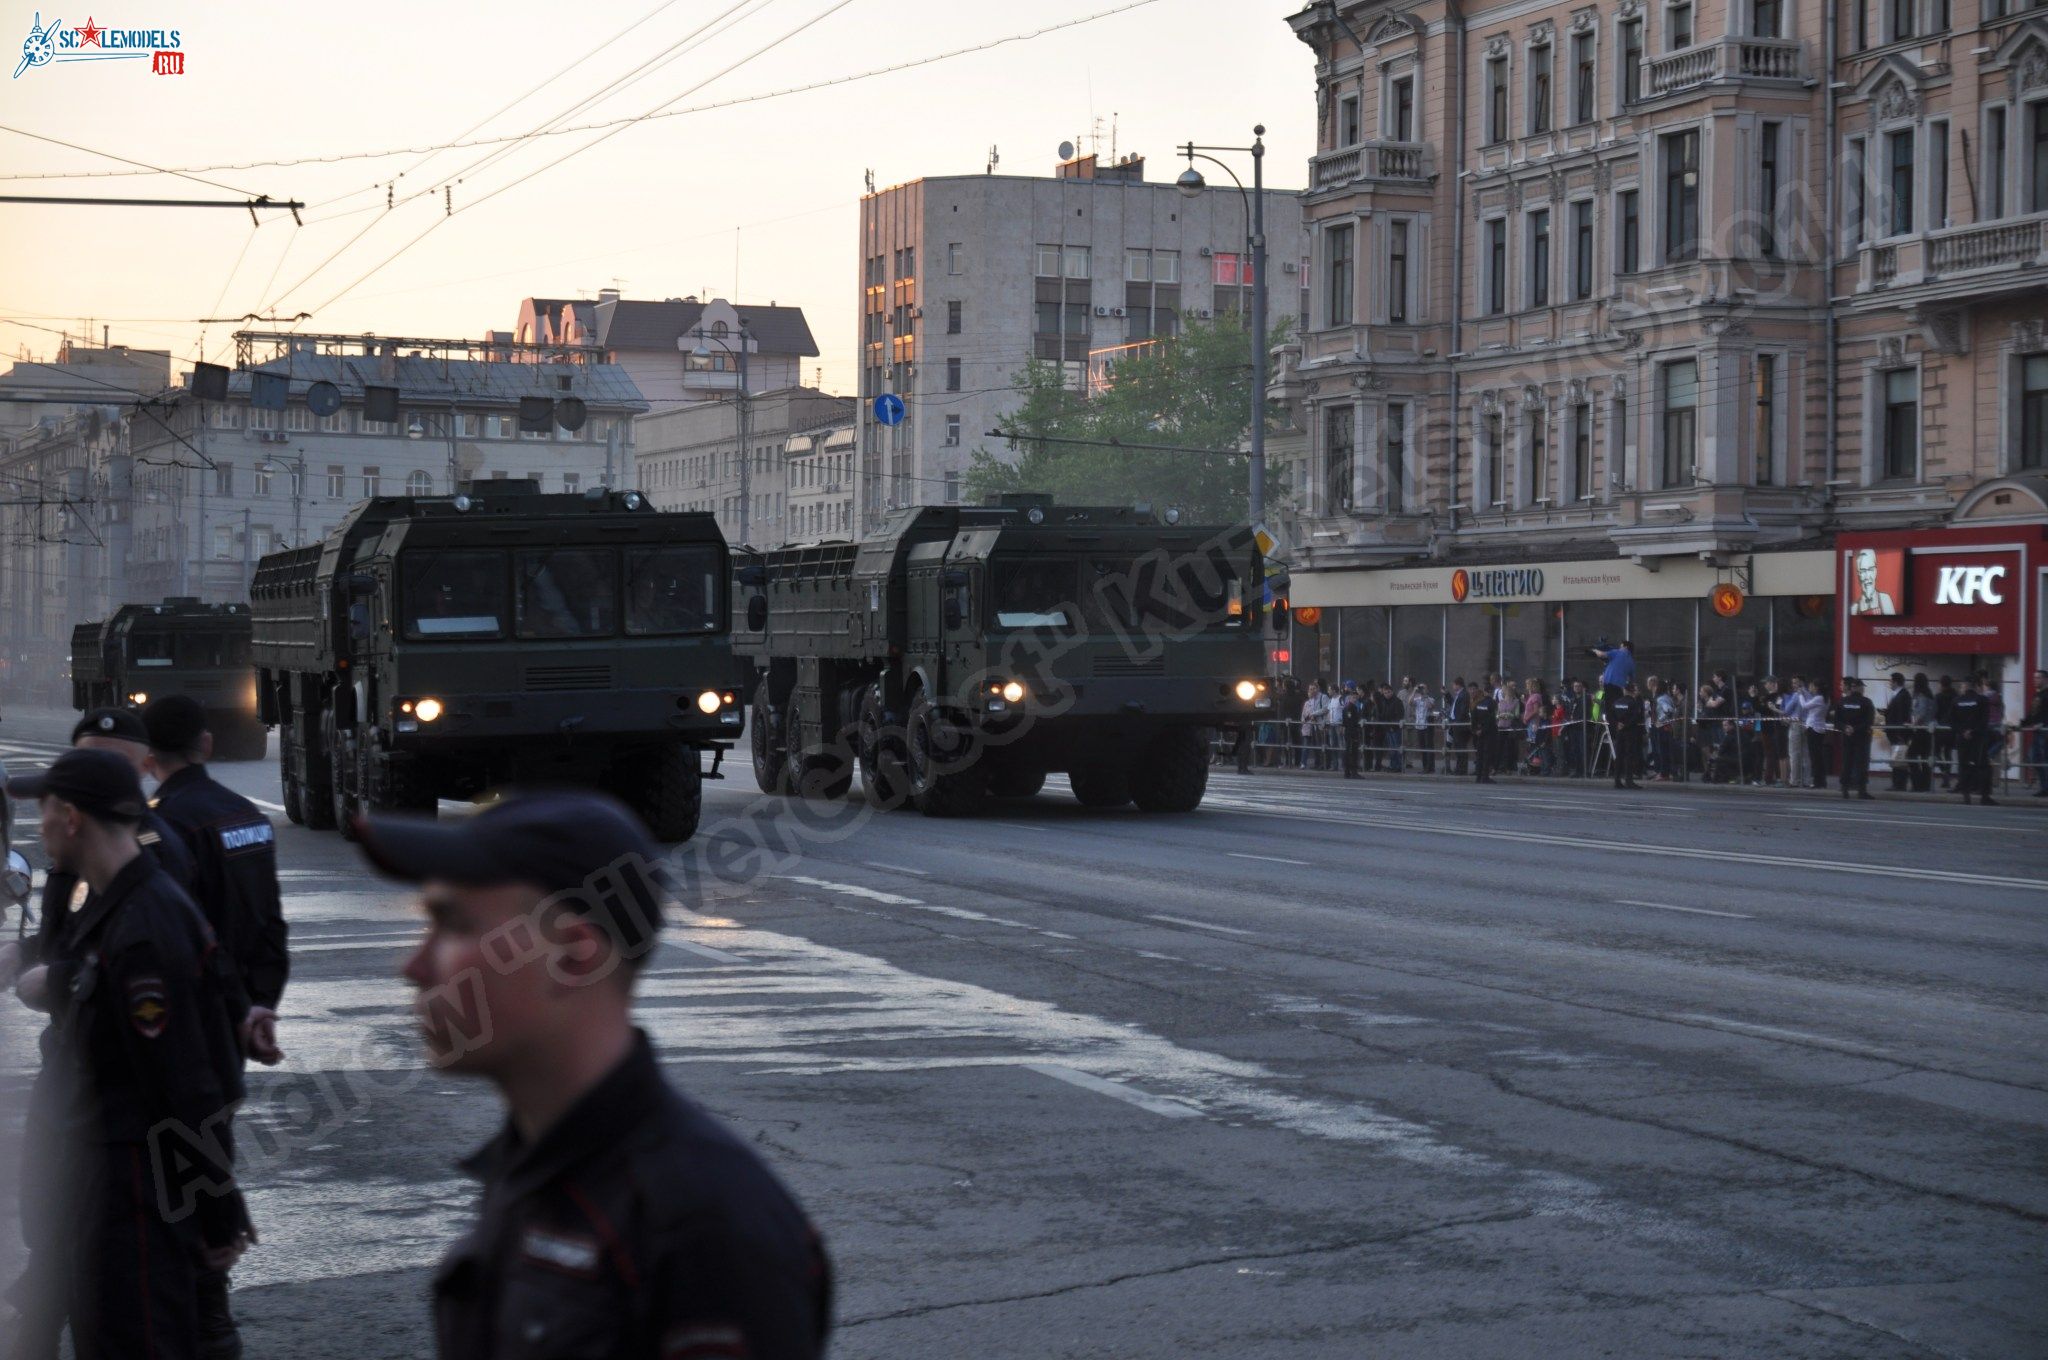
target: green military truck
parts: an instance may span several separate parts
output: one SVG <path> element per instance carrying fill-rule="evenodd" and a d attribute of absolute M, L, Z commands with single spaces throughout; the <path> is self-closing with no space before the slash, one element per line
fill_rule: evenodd
<path fill-rule="evenodd" d="M 752 669 L 750 735 L 754 774 L 763 791 L 833 797 L 846 795 L 856 768 L 871 803 L 943 816 L 970 814 L 989 797 L 1029 797 L 1040 790 L 1048 772 L 1064 771 L 1083 805 L 1183 812 L 1198 807 L 1207 787 L 1209 730 L 1238 728 L 1272 712 L 1260 592 L 1263 564 L 1249 527 L 1193 527 L 1139 508 L 1062 507 L 1041 496 L 1011 495 L 988 507 L 931 506 L 900 510 L 866 540 L 785 548 L 751 557 L 735 572 L 735 653 Z"/>
<path fill-rule="evenodd" d="M 431 812 L 441 798 L 471 798 L 510 784 L 565 783 L 604 788 L 628 804 L 667 842 L 688 839 L 700 819 L 702 752 L 714 751 L 713 767 L 743 727 L 728 628 L 729 558 L 712 515 L 657 512 L 636 492 L 541 493 L 532 480 L 478 482 L 452 497 L 379 497 L 356 506 L 324 541 L 262 558 L 253 582 L 254 665 L 263 720 L 277 726 L 285 807 L 292 820 L 345 831 L 358 809 Z"/>
<path fill-rule="evenodd" d="M 124 604 L 104 620 L 76 624 L 72 634 L 71 681 L 73 706 L 82 712 L 109 706 L 139 707 L 169 693 L 187 695 L 202 704 L 213 738 L 217 760 L 260 760 L 266 752 L 266 731 L 260 718 L 250 665 L 251 613 L 247 603 L 206 603 L 194 597 L 168 597 L 158 604 Z"/>

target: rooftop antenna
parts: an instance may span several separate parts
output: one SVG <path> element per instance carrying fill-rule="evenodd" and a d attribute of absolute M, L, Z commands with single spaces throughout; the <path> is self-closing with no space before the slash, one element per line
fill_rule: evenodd
<path fill-rule="evenodd" d="M 990 145 L 986 173 L 990 175 L 994 174 L 1000 163 L 999 148 L 994 144 Z"/>
<path fill-rule="evenodd" d="M 1116 111 L 1112 111 L 1110 127 L 1111 153 L 1111 164 L 1117 164 L 1118 120 L 1119 116 Z"/>
<path fill-rule="evenodd" d="M 865 190 L 867 194 L 871 195 L 875 193 L 875 183 L 873 171 L 870 168 L 864 171 Z"/>

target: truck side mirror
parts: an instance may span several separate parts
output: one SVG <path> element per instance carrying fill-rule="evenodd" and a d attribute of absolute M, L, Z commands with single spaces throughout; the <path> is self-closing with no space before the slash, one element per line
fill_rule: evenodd
<path fill-rule="evenodd" d="M 949 588 L 959 588 L 969 586 L 971 577 L 968 572 L 961 568 L 951 568 L 945 570 L 942 575 L 942 584 Z"/>
<path fill-rule="evenodd" d="M 765 596 L 756 594 L 748 599 L 745 616 L 747 629 L 751 632 L 762 632 L 765 628 L 768 616 L 768 604 Z"/>
<path fill-rule="evenodd" d="M 371 573 L 352 573 L 346 579 L 346 588 L 349 595 L 358 598 L 374 595 L 378 587 L 377 578 Z"/>
<path fill-rule="evenodd" d="M 743 586 L 758 589 L 766 584 L 766 568 L 759 564 L 750 564 L 737 567 L 734 572 L 734 579 Z"/>
<path fill-rule="evenodd" d="M 964 622 L 965 614 L 959 594 L 949 594 L 945 600 L 943 608 L 944 625 L 947 630 L 954 631 L 960 629 Z"/>

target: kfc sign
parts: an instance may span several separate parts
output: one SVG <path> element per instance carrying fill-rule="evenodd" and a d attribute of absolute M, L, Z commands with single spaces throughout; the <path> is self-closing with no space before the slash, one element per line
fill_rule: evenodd
<path fill-rule="evenodd" d="M 1895 537 L 1870 544 L 1845 547 L 1840 556 L 1840 578 L 1851 651 L 1866 655 L 2014 655 L 2020 650 L 2019 589 L 2020 561 L 2017 549 L 1948 543 L 1905 546 Z"/>
<path fill-rule="evenodd" d="M 2006 576 L 2006 566 L 1941 566 L 1935 601 L 1937 605 L 1965 606 L 1975 604 L 2000 605 L 2005 602 L 1997 584 Z"/>

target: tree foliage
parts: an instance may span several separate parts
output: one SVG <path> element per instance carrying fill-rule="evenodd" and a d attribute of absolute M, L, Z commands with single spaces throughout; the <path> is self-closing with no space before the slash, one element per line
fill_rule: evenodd
<path fill-rule="evenodd" d="M 965 483 L 975 501 L 1006 491 L 1050 492 L 1061 503 L 1107 505 L 1150 503 L 1159 509 L 1177 505 L 1192 522 L 1240 522 L 1247 513 L 1247 460 L 1239 454 L 1152 451 L 1136 446 L 1165 444 L 1205 450 L 1236 450 L 1250 429 L 1251 370 L 1249 320 L 1232 312 L 1213 322 L 1200 322 L 1119 362 L 1109 385 L 1091 398 L 1065 387 L 1058 364 L 1034 360 L 1015 376 L 1019 406 L 1003 420 L 1007 452 L 976 448 Z M 1272 337 L 1275 345 L 1284 338 L 1284 322 Z M 1081 444 L 1041 442 L 1048 439 L 1087 441 Z"/>

